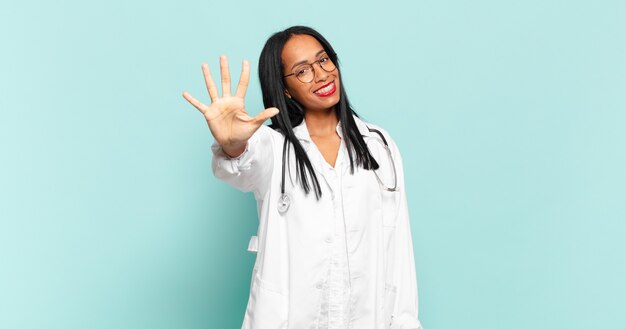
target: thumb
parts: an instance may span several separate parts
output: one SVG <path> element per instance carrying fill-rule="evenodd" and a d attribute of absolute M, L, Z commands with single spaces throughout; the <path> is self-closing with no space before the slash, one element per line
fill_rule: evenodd
<path fill-rule="evenodd" d="M 279 109 L 275 107 L 271 107 L 266 109 L 254 117 L 254 121 L 259 124 L 261 124 L 272 117 L 279 113 Z"/>

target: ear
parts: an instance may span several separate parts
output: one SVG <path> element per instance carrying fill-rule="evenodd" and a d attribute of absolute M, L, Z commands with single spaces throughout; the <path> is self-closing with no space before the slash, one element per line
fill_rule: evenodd
<path fill-rule="evenodd" d="M 292 98 L 290 94 L 286 88 L 284 91 L 284 93 L 287 97 L 291 99 Z"/>

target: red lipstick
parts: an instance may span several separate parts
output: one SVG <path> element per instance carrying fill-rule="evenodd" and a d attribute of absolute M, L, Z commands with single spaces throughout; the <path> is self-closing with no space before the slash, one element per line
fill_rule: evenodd
<path fill-rule="evenodd" d="M 334 94 L 336 91 L 336 86 L 334 82 L 334 81 L 331 82 L 321 87 L 314 92 L 315 94 L 316 95 L 322 97 L 327 97 Z M 317 93 L 317 91 L 318 91 L 329 87 L 331 85 L 333 86 L 328 90 L 323 91 L 325 92 Z"/>

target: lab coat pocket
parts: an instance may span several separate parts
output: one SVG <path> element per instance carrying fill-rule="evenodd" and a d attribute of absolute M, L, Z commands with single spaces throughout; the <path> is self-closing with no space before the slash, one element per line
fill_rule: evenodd
<path fill-rule="evenodd" d="M 255 273 L 251 290 L 243 327 L 243 329 L 278 329 L 287 328 L 288 302 L 288 298 L 287 294 L 283 293 L 274 285 L 264 280 L 256 273 Z"/>
<path fill-rule="evenodd" d="M 384 321 L 386 329 L 390 328 L 393 321 L 395 302 L 397 291 L 397 287 L 393 285 L 385 283 L 384 300 Z"/>

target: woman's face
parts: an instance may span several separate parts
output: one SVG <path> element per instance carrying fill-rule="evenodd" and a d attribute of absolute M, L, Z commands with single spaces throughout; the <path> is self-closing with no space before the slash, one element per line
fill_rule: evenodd
<path fill-rule="evenodd" d="M 308 111 L 322 111 L 332 109 L 339 102 L 340 94 L 340 82 L 338 68 L 328 72 L 321 67 L 318 61 L 327 56 L 321 44 L 313 37 L 309 35 L 293 35 L 286 43 L 282 51 L 282 61 L 284 69 L 283 75 L 291 75 L 284 78 L 286 86 L 286 94 L 297 101 Z M 312 82 L 303 82 L 298 79 L 296 75 L 301 72 L 308 65 L 312 64 L 314 75 Z M 326 63 L 324 68 L 335 67 Z"/>

